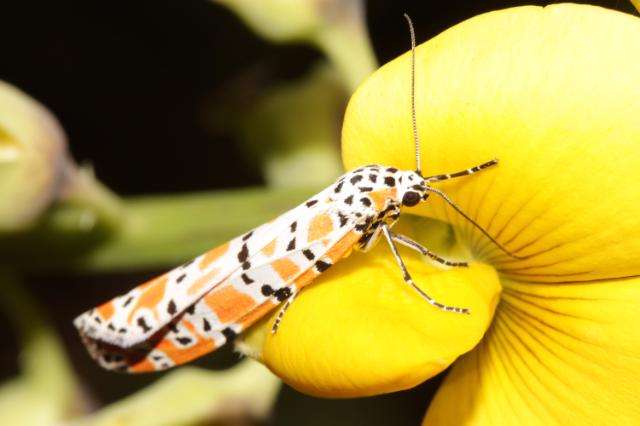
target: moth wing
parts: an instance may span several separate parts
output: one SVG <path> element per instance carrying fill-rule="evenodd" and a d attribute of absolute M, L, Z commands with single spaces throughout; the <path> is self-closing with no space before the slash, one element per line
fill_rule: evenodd
<path fill-rule="evenodd" d="M 136 345 L 148 339 L 214 287 L 224 281 L 232 274 L 243 267 L 244 262 L 249 261 L 250 253 L 256 253 L 266 249 L 276 236 L 286 231 L 307 206 L 303 204 L 287 212 L 268 224 L 262 225 L 242 236 L 238 237 L 199 256 L 187 263 L 136 287 L 130 291 L 82 314 L 74 320 L 74 324 L 83 337 L 125 348 Z"/>
<path fill-rule="evenodd" d="M 254 254 L 249 260 L 253 266 L 236 271 L 227 279 L 204 295 L 170 324 L 162 329 L 147 341 L 133 348 L 124 349 L 85 337 L 85 342 L 92 356 L 105 368 L 135 373 L 161 370 L 185 363 L 219 348 L 228 340 L 244 330 L 277 306 L 288 292 L 300 289 L 309 283 L 330 266 L 348 255 L 362 234 L 354 230 L 354 223 L 347 223 L 323 209 L 314 209 L 314 214 L 298 219 L 296 230 L 280 234 L 264 247 L 273 247 Z M 265 291 L 265 286 L 269 286 L 270 291 Z"/>

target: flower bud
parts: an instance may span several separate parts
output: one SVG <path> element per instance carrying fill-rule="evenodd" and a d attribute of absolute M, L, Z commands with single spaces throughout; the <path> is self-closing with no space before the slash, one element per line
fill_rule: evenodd
<path fill-rule="evenodd" d="M 65 134 L 55 117 L 42 105 L 10 84 L 0 81 L 0 200 L 0 231 L 8 231 L 19 230 L 29 226 L 50 203 L 56 197 L 70 163 L 67 155 Z"/>

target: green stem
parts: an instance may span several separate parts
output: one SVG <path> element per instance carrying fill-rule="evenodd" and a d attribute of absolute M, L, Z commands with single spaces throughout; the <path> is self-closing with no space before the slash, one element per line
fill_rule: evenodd
<path fill-rule="evenodd" d="M 89 167 L 85 166 L 69 171 L 69 180 L 60 201 L 72 212 L 76 213 L 77 217 L 67 216 L 67 220 L 58 224 L 71 232 L 84 231 L 91 231 L 95 226 L 110 230 L 116 230 L 120 225 L 125 213 L 120 198 L 94 177 L 93 170 Z"/>
<path fill-rule="evenodd" d="M 326 24 L 314 37 L 315 43 L 322 49 L 341 75 L 349 92 L 353 92 L 366 77 L 376 70 L 378 66 L 368 34 L 364 17 L 364 9 L 359 2 L 351 2 L 347 4 L 342 4 L 341 7 L 348 7 L 350 10 L 327 19 Z"/>
<path fill-rule="evenodd" d="M 238 413 L 260 420 L 266 419 L 274 403 L 281 385 L 279 380 L 262 365 L 252 360 L 246 360 L 226 371 L 211 371 L 189 367 L 180 368 L 167 374 L 152 385 L 87 416 L 70 423 L 69 426 L 93 426 L 132 425 L 141 426 L 163 424 L 180 425 L 203 424 L 238 424 L 229 420 L 229 413 Z"/>
<path fill-rule="evenodd" d="M 22 345 L 21 354 L 19 358 L 22 371 L 21 382 L 31 401 L 38 400 L 48 407 L 48 415 L 58 420 L 67 416 L 81 406 L 78 400 L 78 388 L 75 377 L 67 360 L 65 352 L 53 328 L 49 326 L 36 303 L 24 289 L 17 274 L 8 269 L 0 269 L 0 307 L 14 324 L 14 328 L 18 331 Z M 11 413 L 11 418 L 27 418 L 33 414 L 37 417 L 38 413 L 32 413 L 27 410 L 37 410 L 41 407 L 15 407 L 10 411 L 25 410 Z M 0 411 L 8 409 L 2 399 L 10 396 L 4 393 L 0 399 Z M 0 412 L 0 418 L 10 413 Z"/>
<path fill-rule="evenodd" d="M 255 226 L 268 221 L 300 202 L 315 191 L 307 189 L 275 189 L 256 188 L 233 191 L 223 191 L 180 195 L 136 197 L 122 200 L 122 223 L 114 230 L 85 233 L 79 225 L 74 228 L 73 224 L 82 220 L 83 210 L 74 205 L 64 204 L 54 208 L 49 212 L 40 227 L 26 234 L 2 238 L 0 242 L 0 254 L 5 261 L 30 272 L 52 270 L 95 272 L 119 270 L 136 270 L 166 267 L 180 263 L 220 243 L 243 233 Z"/>

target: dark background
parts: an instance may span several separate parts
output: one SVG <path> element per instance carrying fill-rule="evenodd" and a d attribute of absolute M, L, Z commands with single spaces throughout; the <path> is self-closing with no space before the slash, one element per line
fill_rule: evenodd
<path fill-rule="evenodd" d="M 66 129 L 74 158 L 81 163 L 92 163 L 99 178 L 116 192 L 125 195 L 241 187 L 262 183 L 261 174 L 244 159 L 237 140 L 227 133 L 212 130 L 205 112 L 233 98 L 242 76 L 257 75 L 245 92 L 263 88 L 303 75 L 322 55 L 307 45 L 273 45 L 257 36 L 229 11 L 206 0 L 113 1 L 106 2 L 62 0 L 54 1 L 1 1 L 0 6 L 0 78 L 20 88 L 50 108 Z M 103 372 L 88 359 L 71 328 L 71 319 L 94 302 L 104 300 L 125 289 L 123 284 L 148 277 L 154 270 L 146 274 L 74 278 L 68 277 L 32 277 L 28 283 L 60 330 L 75 366 L 99 403 L 111 402 L 147 384 L 153 377 L 132 378 Z M 440 380 L 436 378 L 411 391 L 371 398 L 339 401 L 310 398 L 287 388 L 280 395 L 275 412 L 274 424 L 392 425 L 417 424 Z M 373 0 L 367 2 L 367 24 L 379 63 L 384 63 L 409 49 L 407 29 L 401 13 L 408 12 L 415 22 L 418 44 L 455 24 L 482 12 L 525 4 L 545 5 L 550 2 L 487 1 L 461 1 L 433 2 Z M 17 343 L 9 328 L 0 329 L 1 342 L 10 342 L 0 348 L 0 380 L 17 373 Z M 217 368 L 233 363 L 235 356 L 228 351 L 201 362 Z M 631 13 L 635 10 L 628 1 L 619 0 L 590 2 Z"/>

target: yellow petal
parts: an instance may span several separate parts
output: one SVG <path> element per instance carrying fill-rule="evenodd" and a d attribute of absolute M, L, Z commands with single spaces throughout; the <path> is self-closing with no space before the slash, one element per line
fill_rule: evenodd
<path fill-rule="evenodd" d="M 637 424 L 640 420 L 640 406 L 638 402 L 638 382 L 640 378 L 640 332 L 635 324 L 640 323 L 640 277 L 592 283 L 557 285 L 506 282 L 502 300 L 491 328 L 479 346 L 456 363 L 432 402 L 425 420 L 424 425 L 513 425 L 570 423 L 575 424 Z"/>
<path fill-rule="evenodd" d="M 427 204 L 419 213 L 452 221 L 476 255 L 498 265 L 504 292 L 490 331 L 480 345 L 456 365 L 431 405 L 424 424 L 444 425 L 449 424 L 637 424 L 640 418 L 636 384 L 640 381 L 640 331 L 632 325 L 639 322 L 640 286 L 640 134 L 640 19 L 592 6 L 563 4 L 545 8 L 525 7 L 489 13 L 460 24 L 420 47 L 418 54 L 418 122 L 424 146 L 422 152 L 427 169 L 435 174 L 465 168 L 496 156 L 502 160 L 498 169 L 441 186 L 492 234 L 512 250 L 529 258 L 523 261 L 511 260 L 438 201 Z M 344 129 L 344 158 L 348 166 L 379 161 L 412 168 L 411 133 L 408 109 L 408 56 L 387 65 L 361 88 L 351 102 Z"/>
<path fill-rule="evenodd" d="M 640 118 L 640 18 L 588 5 L 562 4 L 545 8 L 522 7 L 480 15 L 447 31 L 417 48 L 417 112 L 425 175 L 461 170 L 495 157 L 500 158 L 500 166 L 476 175 L 437 185 L 512 251 L 528 258 L 520 261 L 509 258 L 436 197 L 414 211 L 419 214 L 448 220 L 457 225 L 461 236 L 478 257 L 496 265 L 503 274 L 522 280 L 548 282 L 589 280 L 640 275 Z M 409 169 L 414 167 L 410 113 L 410 54 L 406 54 L 381 68 L 360 87 L 349 103 L 343 130 L 343 159 L 348 169 L 367 163 L 381 163 Z"/>
<path fill-rule="evenodd" d="M 481 338 L 489 324 L 499 295 L 500 288 L 494 269 L 482 264 L 474 264 L 469 268 L 444 271 L 426 264 L 420 257 L 401 248 L 402 253 L 415 280 L 422 289 L 443 303 L 471 308 L 471 315 L 465 315 L 443 312 L 431 306 L 403 282 L 402 275 L 385 243 L 381 242 L 372 252 L 355 254 L 332 267 L 301 293 L 285 314 L 278 332 L 273 336 L 269 331 L 273 319 L 256 331 L 258 342 L 251 347 L 262 346 L 261 339 L 267 336 L 261 354 L 255 354 L 274 372 L 290 385 L 308 394 L 333 397 L 365 396 L 411 388 L 445 369 L 461 354 L 473 348 Z"/>

